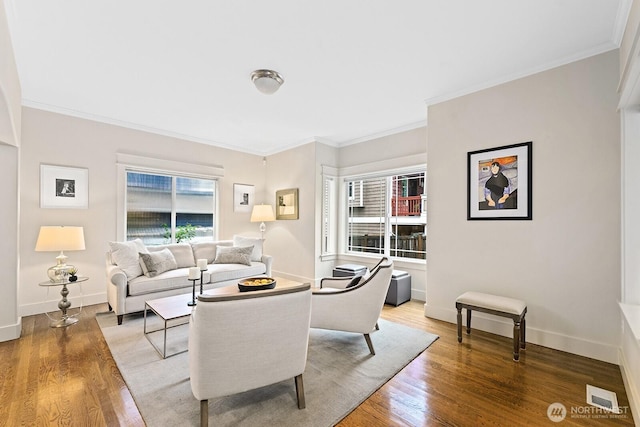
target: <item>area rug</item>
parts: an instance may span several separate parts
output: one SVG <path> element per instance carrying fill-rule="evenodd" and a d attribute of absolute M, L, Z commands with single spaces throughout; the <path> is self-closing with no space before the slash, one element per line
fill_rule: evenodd
<path fill-rule="evenodd" d="M 294 380 L 289 380 L 255 390 L 209 401 L 209 425 L 226 426 L 296 426 L 333 426 L 348 414 L 436 340 L 436 335 L 380 319 L 380 330 L 370 333 L 377 355 L 370 356 L 364 337 L 358 334 L 311 329 L 307 364 L 303 377 L 306 402 L 306 409 L 297 409 Z M 122 325 L 118 325 L 114 313 L 97 313 L 96 318 L 113 356 L 145 422 L 149 426 L 199 425 L 199 403 L 192 394 L 189 381 L 188 354 L 182 353 L 163 359 L 143 335 L 143 316 L 126 316 Z M 188 325 L 173 327 L 168 332 L 167 355 L 187 348 Z M 162 332 L 151 334 L 157 345 L 162 346 Z M 151 316 L 148 321 L 154 328 L 160 325 L 159 320 Z M 256 349 L 257 358 L 261 349 Z"/>

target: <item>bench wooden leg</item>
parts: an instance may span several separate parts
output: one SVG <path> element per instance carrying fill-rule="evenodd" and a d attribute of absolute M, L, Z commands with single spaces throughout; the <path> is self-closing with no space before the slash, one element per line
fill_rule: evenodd
<path fill-rule="evenodd" d="M 463 342 L 462 341 L 462 316 L 461 311 L 462 313 L 462 309 L 461 307 L 457 307 L 457 338 L 459 343 Z"/>
<path fill-rule="evenodd" d="M 524 350 L 526 347 L 526 320 L 523 316 L 521 324 L 520 339 L 520 348 Z"/>
<path fill-rule="evenodd" d="M 519 361 L 520 338 L 521 322 L 518 320 L 514 320 L 513 337 L 513 360 L 515 361 Z"/>
<path fill-rule="evenodd" d="M 472 310 L 469 308 L 467 308 L 466 311 L 466 333 L 469 334 L 470 334 L 471 330 L 471 320 Z"/>

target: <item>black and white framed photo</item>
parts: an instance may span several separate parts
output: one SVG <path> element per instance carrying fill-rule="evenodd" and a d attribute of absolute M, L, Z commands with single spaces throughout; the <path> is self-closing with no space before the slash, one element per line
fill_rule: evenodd
<path fill-rule="evenodd" d="M 468 152 L 468 173 L 467 220 L 532 220 L 532 142 L 525 142 L 516 144 L 481 150 Z"/>
<path fill-rule="evenodd" d="M 253 185 L 238 184 L 234 184 L 234 212 L 250 213 L 254 204 L 254 195 L 255 189 Z"/>
<path fill-rule="evenodd" d="M 40 164 L 40 208 L 55 208 L 88 209 L 88 169 L 84 168 L 68 167 Z"/>

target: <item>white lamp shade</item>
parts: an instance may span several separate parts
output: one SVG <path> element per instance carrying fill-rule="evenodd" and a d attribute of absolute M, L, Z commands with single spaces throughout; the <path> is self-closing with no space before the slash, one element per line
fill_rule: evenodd
<path fill-rule="evenodd" d="M 250 222 L 265 222 L 274 221 L 275 219 L 273 208 L 271 205 L 254 205 L 252 212 Z"/>
<path fill-rule="evenodd" d="M 85 245 L 83 227 L 71 226 L 41 226 L 35 249 L 37 251 L 64 251 L 85 250 Z"/>

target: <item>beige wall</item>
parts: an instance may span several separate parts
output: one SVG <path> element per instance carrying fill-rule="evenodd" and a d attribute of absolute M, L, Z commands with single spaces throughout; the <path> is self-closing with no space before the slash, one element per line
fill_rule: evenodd
<path fill-rule="evenodd" d="M 257 229 L 257 225 L 250 222 L 250 213 L 233 213 L 233 183 L 254 184 L 257 195 L 264 193 L 265 185 L 262 157 L 210 146 L 29 108 L 23 110 L 23 129 L 21 153 L 20 236 L 20 280 L 18 288 L 20 311 L 23 316 L 55 309 L 59 296 L 56 291 L 39 287 L 38 283 L 46 279 L 46 269 L 55 263 L 55 253 L 33 251 L 40 225 L 77 225 L 85 227 L 86 251 L 68 252 L 69 262 L 79 267 L 80 273 L 91 278 L 81 286 L 85 305 L 106 301 L 105 290 L 104 256 L 110 241 L 123 239 L 116 234 L 117 169 L 116 164 L 116 153 L 126 153 L 199 164 L 224 166 L 225 176 L 219 180 L 220 209 L 219 238 L 228 239 L 237 233 L 250 234 Z M 41 163 L 85 168 L 89 169 L 89 209 L 40 209 L 39 204 L 39 168 Z M 75 307 L 79 302 L 79 289 L 71 289 L 70 297 Z"/>
<path fill-rule="evenodd" d="M 429 215 L 427 293 L 425 312 L 428 316 L 455 322 L 454 298 L 468 290 L 482 291 L 523 299 L 528 304 L 527 337 L 530 342 L 616 363 L 620 337 L 620 318 L 617 302 L 620 297 L 620 138 L 616 88 L 618 76 L 618 54 L 614 51 L 433 106 L 428 108 L 428 177 Z M 467 152 L 533 140 L 533 221 L 466 221 Z M 512 325 L 478 316 L 473 326 L 510 336 Z"/>
<path fill-rule="evenodd" d="M 315 267 L 315 217 L 316 201 L 315 150 L 316 143 L 310 143 L 267 157 L 267 165 L 268 201 L 275 207 L 275 195 L 278 190 L 293 188 L 297 188 L 299 196 L 299 220 L 278 220 L 267 224 L 265 247 L 267 251 L 278 255 L 274 258 L 273 265 L 274 274 L 300 280 L 314 282 Z"/>
<path fill-rule="evenodd" d="M 18 146 L 20 141 L 21 121 L 21 89 L 8 26 L 6 16 L 4 1 L 0 6 L 0 52 L 3 52 L 0 56 L 0 143 Z"/>

